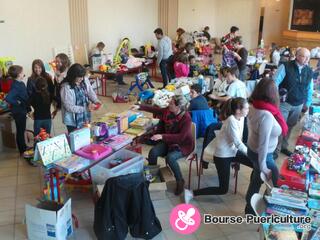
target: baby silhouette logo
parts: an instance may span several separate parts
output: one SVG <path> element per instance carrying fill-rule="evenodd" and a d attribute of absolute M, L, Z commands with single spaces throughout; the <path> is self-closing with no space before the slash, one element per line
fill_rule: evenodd
<path fill-rule="evenodd" d="M 199 210 L 197 208 L 190 204 L 179 204 L 171 211 L 170 218 L 170 223 L 172 228 L 177 232 L 181 234 L 191 234 L 196 231 L 199 227 L 201 222 L 201 218 Z"/>

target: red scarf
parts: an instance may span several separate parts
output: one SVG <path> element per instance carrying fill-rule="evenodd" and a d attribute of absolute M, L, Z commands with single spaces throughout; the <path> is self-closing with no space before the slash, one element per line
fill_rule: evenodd
<path fill-rule="evenodd" d="M 282 135 L 285 136 L 287 135 L 288 131 L 288 127 L 286 122 L 282 114 L 278 108 L 272 104 L 261 100 L 254 100 L 253 102 L 253 106 L 257 109 L 269 111 L 275 118 L 279 124 L 282 130 Z"/>

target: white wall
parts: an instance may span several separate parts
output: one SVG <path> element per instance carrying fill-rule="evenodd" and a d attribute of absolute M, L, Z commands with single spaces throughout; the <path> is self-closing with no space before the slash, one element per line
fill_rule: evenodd
<path fill-rule="evenodd" d="M 0 20 L 5 20 L 5 23 L 0 23 L 0 56 L 12 56 L 16 58 L 15 63 L 23 66 L 27 75 L 29 75 L 31 71 L 31 64 L 34 59 L 39 58 L 45 61 L 49 61 L 53 59 L 52 50 L 53 47 L 66 46 L 70 44 L 70 30 L 69 17 L 68 0 L 35 0 L 29 1 L 19 0 L 14 2 L 10 0 L 0 0 Z"/>
<path fill-rule="evenodd" d="M 264 19 L 263 36 L 264 41 L 266 45 L 270 45 L 273 41 L 274 42 L 281 46 L 282 37 L 282 33 L 284 30 L 288 30 L 289 14 L 290 10 L 291 0 L 282 0 L 278 1 L 274 0 L 263 0 L 261 1 L 262 7 L 265 7 Z"/>
<path fill-rule="evenodd" d="M 106 52 L 114 53 L 120 42 L 124 37 L 128 37 L 131 41 L 132 47 L 137 48 L 151 41 L 151 42 L 155 43 L 156 41 L 153 33 L 154 29 L 158 27 L 158 0 L 137 0 L 133 1 L 123 0 L 119 0 L 115 1 L 111 0 L 88 0 L 88 18 L 89 38 L 90 48 L 94 47 L 98 41 L 103 41 L 106 45 Z"/>
<path fill-rule="evenodd" d="M 248 48 L 254 48 L 257 46 L 258 36 L 258 31 L 260 12 L 260 0 L 179 0 L 178 25 L 188 31 L 200 30 L 206 25 L 210 26 L 210 32 L 213 37 L 221 37 L 229 32 L 231 26 L 235 25 L 240 28 L 240 33 L 243 37 L 244 41 L 244 45 Z"/>

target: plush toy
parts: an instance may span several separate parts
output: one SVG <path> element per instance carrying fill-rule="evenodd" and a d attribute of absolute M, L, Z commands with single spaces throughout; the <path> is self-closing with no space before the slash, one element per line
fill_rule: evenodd
<path fill-rule="evenodd" d="M 46 130 L 42 128 L 40 128 L 40 132 L 39 133 L 35 138 L 36 141 L 44 141 L 48 139 L 49 137 L 50 139 L 50 135 L 46 132 Z"/>
<path fill-rule="evenodd" d="M 4 77 L 5 76 L 7 75 L 7 71 L 10 66 L 13 65 L 13 61 L 16 59 L 12 57 L 1 57 L 0 60 L 0 71 Z"/>

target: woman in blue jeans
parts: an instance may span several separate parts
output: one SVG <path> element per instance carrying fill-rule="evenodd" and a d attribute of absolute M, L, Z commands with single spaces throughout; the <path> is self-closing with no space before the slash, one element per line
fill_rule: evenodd
<path fill-rule="evenodd" d="M 288 130 L 286 123 L 279 109 L 279 99 L 278 90 L 273 80 L 268 78 L 263 78 L 258 84 L 252 94 L 250 100 L 251 104 L 248 116 L 248 127 L 249 131 L 248 144 L 248 156 L 253 165 L 253 171 L 251 175 L 250 182 L 246 196 L 246 203 L 245 214 L 255 214 L 251 206 L 251 198 L 254 194 L 259 192 L 262 182 L 260 175 L 261 171 L 271 180 L 276 187 L 279 174 L 278 169 L 273 158 L 273 153 L 277 146 L 279 134 L 286 135 Z"/>
<path fill-rule="evenodd" d="M 42 77 L 38 77 L 35 81 L 35 89 L 30 97 L 30 103 L 34 111 L 31 116 L 34 120 L 34 134 L 36 137 L 39 133 L 41 128 L 45 129 L 48 134 L 50 134 L 51 130 L 52 123 L 51 106 L 53 99 L 53 92 L 50 93 L 48 88 L 48 84 L 46 79 Z"/>

